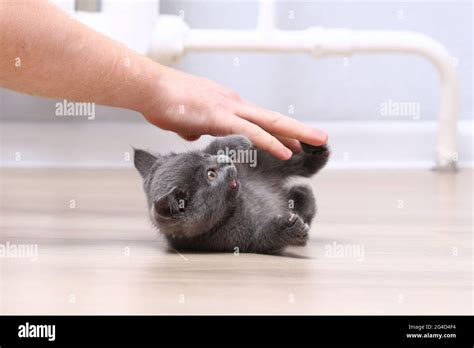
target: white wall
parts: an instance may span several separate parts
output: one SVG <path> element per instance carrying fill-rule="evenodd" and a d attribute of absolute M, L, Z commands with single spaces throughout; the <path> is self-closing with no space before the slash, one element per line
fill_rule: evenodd
<path fill-rule="evenodd" d="M 351 57 L 347 60 L 332 57 L 317 60 L 307 55 L 299 54 L 285 55 L 243 54 L 193 54 L 186 57 L 176 68 L 214 79 L 237 90 L 241 95 L 259 104 L 288 114 L 291 109 L 293 117 L 331 130 L 331 139 L 341 155 L 349 150 L 362 163 L 378 162 L 381 166 L 383 157 L 399 166 L 409 163 L 428 163 L 434 159 L 435 130 L 439 98 L 437 74 L 428 62 L 417 57 L 400 55 L 363 55 Z M 460 105 L 461 133 L 464 137 L 461 143 L 460 157 L 464 163 L 472 162 L 472 122 L 472 88 L 473 6 L 471 1 L 416 1 L 412 2 L 366 1 L 279 1 L 277 6 L 278 26 L 285 29 L 301 29 L 311 26 L 345 27 L 356 29 L 386 29 L 415 30 L 429 35 L 442 42 L 457 59 L 461 96 Z M 148 126 L 137 113 L 105 107 L 97 107 L 95 120 L 91 122 L 80 118 L 61 119 L 54 115 L 56 101 L 24 95 L 0 89 L 0 118 L 5 130 L 7 122 L 41 122 L 44 132 L 48 133 L 48 123 L 56 124 L 68 131 L 73 127 L 74 132 L 84 132 L 81 139 L 87 139 L 89 129 L 96 127 L 110 128 L 115 121 L 134 123 L 133 130 Z M 182 0 L 161 0 L 161 13 L 181 14 L 192 27 L 209 28 L 251 28 L 255 26 L 257 5 L 254 1 Z M 122 0 L 122 9 L 106 21 L 99 22 L 100 29 L 141 51 L 145 50 L 150 20 L 146 2 L 138 1 L 125 5 Z M 381 112 L 381 104 L 389 102 L 415 102 L 419 107 L 419 117 L 409 115 L 387 116 Z M 2 137 L 2 155 L 4 163 L 12 163 L 12 151 L 22 145 L 11 137 Z M 54 137 L 44 137 L 38 140 L 46 151 L 55 151 L 50 143 Z M 49 162 L 60 164 L 63 160 L 60 154 L 49 153 Z M 145 146 L 160 149 L 163 145 L 157 136 Z M 403 146 L 396 146 L 399 141 L 407 145 L 412 157 L 405 162 Z M 344 142 L 346 130 L 359 141 Z M 83 22 L 94 22 L 93 15 L 81 14 Z M 113 133 L 105 132 L 102 141 L 112 140 Z M 417 144 L 417 137 L 407 140 L 415 132 L 424 138 Z M 389 151 L 384 150 L 379 141 L 385 142 Z M 372 131 L 364 131 L 366 122 Z M 38 154 L 38 164 L 45 157 Z M 131 134 L 129 141 L 135 141 Z"/>
<path fill-rule="evenodd" d="M 396 101 L 414 101 L 420 103 L 422 120 L 435 120 L 438 114 L 438 77 L 430 63 L 416 56 L 404 55 L 354 55 L 344 65 L 344 58 L 329 57 L 318 60 L 304 54 L 282 55 L 236 54 L 192 54 L 177 66 L 184 70 L 212 78 L 232 87 L 251 100 L 283 112 L 288 112 L 289 105 L 294 105 L 295 117 L 302 120 L 381 120 L 380 103 L 390 99 Z M 417 1 L 407 2 L 371 1 L 367 2 L 353 1 L 278 1 L 277 6 L 277 24 L 282 29 L 304 29 L 311 26 L 344 27 L 353 29 L 412 30 L 427 34 L 440 41 L 457 58 L 461 92 L 460 119 L 472 119 L 472 60 L 473 37 L 472 32 L 472 1 Z M 161 13 L 184 14 L 184 18 L 191 27 L 206 28 L 252 28 L 256 23 L 256 7 L 254 2 L 161 0 Z M 234 58 L 239 58 L 240 66 L 234 67 Z"/>

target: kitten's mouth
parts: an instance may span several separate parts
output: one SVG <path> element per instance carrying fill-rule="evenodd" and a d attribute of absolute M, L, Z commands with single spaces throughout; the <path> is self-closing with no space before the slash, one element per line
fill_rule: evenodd
<path fill-rule="evenodd" d="M 236 181 L 238 180 L 232 179 L 229 183 L 229 188 L 234 190 L 237 189 L 238 189 L 239 185 L 240 184 Z"/>

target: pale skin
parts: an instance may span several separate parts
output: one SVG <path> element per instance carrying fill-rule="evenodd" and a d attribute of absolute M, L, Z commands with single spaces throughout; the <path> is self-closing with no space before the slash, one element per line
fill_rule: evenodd
<path fill-rule="evenodd" d="M 317 146 L 327 143 L 327 134 L 320 130 L 309 127 L 285 115 L 259 107 L 240 97 L 237 93 L 210 80 L 165 67 L 80 23 L 52 4 L 43 0 L 26 1 L 10 0 L 0 0 L 0 86 L 33 95 L 101 104 L 138 111 L 151 123 L 163 129 L 175 132 L 187 140 L 195 140 L 206 134 L 216 136 L 235 134 L 244 134 L 258 147 L 283 160 L 290 158 L 293 152 L 301 151 L 299 141 Z"/>

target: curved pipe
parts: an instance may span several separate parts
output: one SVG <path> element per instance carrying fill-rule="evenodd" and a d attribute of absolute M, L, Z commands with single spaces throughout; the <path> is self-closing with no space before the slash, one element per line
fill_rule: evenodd
<path fill-rule="evenodd" d="M 457 154 L 457 127 L 458 83 L 452 57 L 442 45 L 433 39 L 420 33 L 405 31 L 357 31 L 345 29 L 330 29 L 315 27 L 300 31 L 270 30 L 212 30 L 190 29 L 179 17 L 171 16 L 161 16 L 154 30 L 150 55 L 153 58 L 164 63 L 175 62 L 188 52 L 229 51 L 280 52 L 306 52 L 318 57 L 332 55 L 339 55 L 346 56 L 355 53 L 407 53 L 419 55 L 429 60 L 436 68 L 440 76 L 441 92 L 440 109 L 437 145 L 437 170 L 456 170 Z M 272 26 L 268 21 L 262 21 L 268 29 Z"/>

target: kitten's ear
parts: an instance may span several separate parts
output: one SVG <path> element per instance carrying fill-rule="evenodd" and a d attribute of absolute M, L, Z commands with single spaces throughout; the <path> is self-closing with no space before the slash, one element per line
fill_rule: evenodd
<path fill-rule="evenodd" d="M 172 218 L 180 212 L 179 201 L 178 194 L 179 196 L 179 191 L 175 185 L 168 193 L 163 195 L 154 202 L 154 207 L 155 213 L 161 217 L 166 218 Z"/>
<path fill-rule="evenodd" d="M 156 162 L 157 158 L 151 154 L 143 150 L 138 149 L 134 149 L 134 164 L 136 168 L 144 179 L 148 174 L 152 165 Z"/>

